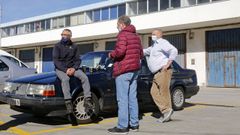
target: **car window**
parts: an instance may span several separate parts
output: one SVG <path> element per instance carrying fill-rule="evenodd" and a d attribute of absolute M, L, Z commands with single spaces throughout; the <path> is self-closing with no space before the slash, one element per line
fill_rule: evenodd
<path fill-rule="evenodd" d="M 143 59 L 141 62 L 141 72 L 139 73 L 144 74 L 151 74 L 151 72 L 148 67 L 146 60 L 147 59 Z"/>
<path fill-rule="evenodd" d="M 12 57 L 8 56 L 2 56 L 8 59 L 14 63 L 15 64 L 19 66 L 19 67 L 28 68 L 26 65 L 21 62 L 21 63 L 16 59 Z"/>
<path fill-rule="evenodd" d="M 8 56 L 2 56 L 4 57 L 11 61 L 17 65 L 20 66 L 20 65 L 19 61 L 12 57 Z"/>
<path fill-rule="evenodd" d="M 101 59 L 102 61 L 103 54 L 101 53 L 88 53 L 84 55 L 81 57 L 82 62 L 81 60 L 81 66 L 85 66 L 91 68 L 95 68 L 100 65 Z"/>
<path fill-rule="evenodd" d="M 179 71 L 181 68 L 174 60 L 171 66 L 173 70 L 173 72 L 179 72 Z"/>
<path fill-rule="evenodd" d="M 28 68 L 28 66 L 27 66 L 23 63 L 21 61 L 21 67 L 26 68 Z"/>
<path fill-rule="evenodd" d="M 0 60 L 0 71 L 8 71 L 9 69 L 9 68 L 4 62 Z"/>

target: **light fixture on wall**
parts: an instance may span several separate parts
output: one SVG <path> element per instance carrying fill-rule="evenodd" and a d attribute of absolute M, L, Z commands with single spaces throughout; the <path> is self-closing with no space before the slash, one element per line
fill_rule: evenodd
<path fill-rule="evenodd" d="M 194 37 L 194 31 L 193 33 L 190 29 L 188 32 L 188 37 L 189 39 L 193 39 Z"/>

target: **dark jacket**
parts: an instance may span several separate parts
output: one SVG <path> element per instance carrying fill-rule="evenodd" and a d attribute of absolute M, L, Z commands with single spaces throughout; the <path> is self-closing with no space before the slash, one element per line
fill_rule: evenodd
<path fill-rule="evenodd" d="M 139 37 L 136 33 L 136 30 L 134 26 L 132 25 L 130 25 L 126 27 L 121 31 L 120 31 L 117 37 L 117 41 L 116 43 L 115 50 L 110 53 L 111 56 L 114 60 L 113 76 L 116 77 L 121 74 L 129 72 L 136 71 L 140 69 L 140 61 L 143 57 L 143 51 L 140 38 Z"/>
<path fill-rule="evenodd" d="M 53 53 L 53 59 L 56 70 L 57 69 L 66 73 L 67 69 L 70 68 L 75 68 L 77 70 L 79 68 L 80 64 L 80 56 L 79 51 L 77 45 L 73 44 L 70 40 L 68 43 L 69 44 L 64 45 L 60 42 L 59 42 L 54 46 Z"/>

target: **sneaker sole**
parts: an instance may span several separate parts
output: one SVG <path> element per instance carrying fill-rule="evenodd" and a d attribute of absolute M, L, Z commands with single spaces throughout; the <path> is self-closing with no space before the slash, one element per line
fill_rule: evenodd
<path fill-rule="evenodd" d="M 162 120 L 162 123 L 170 121 L 171 117 L 172 113 L 173 115 L 173 111 L 172 109 L 170 114 L 169 112 L 169 114 L 166 118 Z"/>
<path fill-rule="evenodd" d="M 127 132 L 122 133 L 110 132 L 108 130 L 108 133 L 113 134 L 124 134 L 124 135 L 129 133 Z"/>

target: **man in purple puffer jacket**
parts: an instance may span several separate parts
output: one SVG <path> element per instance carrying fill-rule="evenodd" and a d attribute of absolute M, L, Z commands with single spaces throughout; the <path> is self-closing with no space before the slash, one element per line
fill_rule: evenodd
<path fill-rule="evenodd" d="M 143 51 L 140 38 L 136 33 L 136 29 L 131 23 L 131 19 L 127 16 L 122 16 L 118 18 L 117 26 L 119 33 L 117 37 L 117 42 L 114 50 L 110 54 L 109 52 L 109 57 L 114 60 L 113 75 L 115 77 L 117 97 L 118 107 L 118 126 L 107 130 L 114 134 L 119 133 L 124 134 L 129 132 L 129 129 L 136 131 L 138 131 L 139 127 L 138 111 L 137 90 L 137 83 L 138 71 L 141 65 L 140 61 L 143 56 Z"/>

